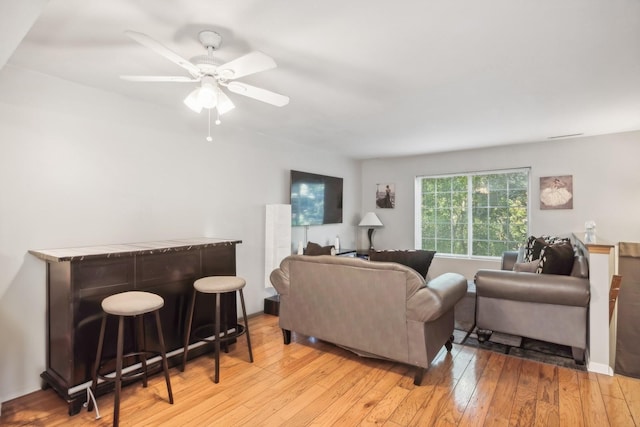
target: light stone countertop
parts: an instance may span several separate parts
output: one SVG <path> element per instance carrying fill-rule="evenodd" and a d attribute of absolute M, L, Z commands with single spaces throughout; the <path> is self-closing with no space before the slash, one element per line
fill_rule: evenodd
<path fill-rule="evenodd" d="M 121 257 L 133 255 L 143 255 L 188 250 L 195 248 L 204 248 L 214 246 L 221 246 L 232 245 L 242 243 L 241 240 L 233 239 L 213 238 L 199 237 L 201 238 L 178 239 L 133 243 L 68 248 L 33 250 L 29 250 L 29 253 L 43 260 L 51 262 L 79 261 L 96 258 L 108 258 Z"/>

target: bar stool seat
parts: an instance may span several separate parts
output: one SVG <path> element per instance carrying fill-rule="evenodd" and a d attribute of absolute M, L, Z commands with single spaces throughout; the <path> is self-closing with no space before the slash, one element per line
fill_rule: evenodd
<path fill-rule="evenodd" d="M 109 314 L 120 316 L 134 316 L 158 310 L 164 306 L 164 299 L 158 295 L 148 292 L 134 291 L 130 291 L 113 295 L 104 299 L 101 304 L 103 311 Z"/>
<path fill-rule="evenodd" d="M 187 323 L 187 329 L 185 335 L 185 343 L 183 356 L 182 371 L 184 371 L 188 355 L 189 343 L 192 333 L 191 329 L 195 307 L 197 293 L 210 294 L 216 294 L 216 301 L 213 337 L 198 337 L 202 340 L 215 343 L 215 375 L 214 382 L 219 383 L 219 361 L 220 347 L 221 343 L 234 339 L 242 335 L 246 334 L 250 362 L 253 363 L 253 358 L 250 339 L 248 323 L 243 293 L 243 289 L 246 284 L 245 279 L 237 276 L 210 276 L 199 279 L 194 282 L 194 290 Z M 228 333 L 229 328 L 225 325 L 222 337 L 221 334 L 221 305 L 220 300 L 221 294 L 237 291 L 239 293 L 243 315 L 244 325 L 237 323 L 233 326 L 234 332 Z M 198 336 L 198 331 L 211 326 L 209 325 L 202 325 L 193 332 L 193 336 Z"/>
<path fill-rule="evenodd" d="M 243 278 L 235 276 L 211 276 L 199 279 L 194 282 L 194 288 L 198 291 L 204 293 L 221 293 L 230 292 L 243 289 L 247 282 Z"/>
<path fill-rule="evenodd" d="M 123 379 L 143 378 L 143 387 L 147 387 L 147 358 L 160 354 L 168 393 L 169 403 L 173 404 L 173 399 L 163 336 L 159 312 L 164 305 L 164 300 L 161 296 L 149 292 L 129 291 L 109 296 L 101 301 L 103 314 L 92 380 L 92 390 L 95 396 L 96 392 L 98 379 L 115 383 L 115 393 L 113 425 L 117 426 L 119 422 L 120 393 Z M 102 355 L 107 319 L 108 315 L 118 316 L 117 348 L 115 377 L 101 374 L 100 370 L 103 365 Z M 124 321 L 126 317 L 137 317 L 138 346 L 135 352 L 123 355 L 124 341 Z M 148 313 L 154 313 L 158 335 L 159 351 L 148 351 L 145 344 L 144 329 L 144 315 Z M 123 374 L 123 359 L 135 357 L 140 359 L 141 369 L 135 369 L 131 372 Z M 90 401 L 87 406 L 90 412 L 93 407 Z"/>

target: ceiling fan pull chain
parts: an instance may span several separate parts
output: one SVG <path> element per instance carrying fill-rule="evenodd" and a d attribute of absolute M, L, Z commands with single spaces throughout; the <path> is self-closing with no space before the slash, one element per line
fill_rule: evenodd
<path fill-rule="evenodd" d="M 212 141 L 211 132 L 211 109 L 208 109 L 208 135 L 206 138 L 207 141 L 210 142 Z"/>
<path fill-rule="evenodd" d="M 216 108 L 217 117 L 215 123 L 216 125 L 220 125 L 221 123 L 220 117 L 220 113 L 218 109 Z"/>

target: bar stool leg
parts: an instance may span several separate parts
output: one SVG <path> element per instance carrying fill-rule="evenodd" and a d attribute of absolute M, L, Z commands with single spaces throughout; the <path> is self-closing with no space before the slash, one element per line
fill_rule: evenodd
<path fill-rule="evenodd" d="M 143 371 L 143 387 L 146 388 L 147 386 L 147 364 L 145 350 L 146 352 L 146 347 L 144 333 L 144 314 L 142 314 L 137 316 L 137 330 L 138 346 L 137 351 L 141 353 L 139 355 Z"/>
<path fill-rule="evenodd" d="M 161 325 L 159 310 L 155 310 L 155 315 L 159 341 L 163 367 L 166 382 L 167 386 L 169 400 L 170 404 L 174 404 L 173 398 L 168 367 L 168 364 L 165 349 L 165 345 Z"/>
<path fill-rule="evenodd" d="M 100 365 L 106 326 L 107 314 L 103 313 L 100 330 L 95 363 L 93 371 L 91 391 L 95 397 L 97 394 L 97 382 L 99 369 Z M 87 407 L 89 412 L 93 410 L 93 402 L 90 398 Z"/>
<path fill-rule="evenodd" d="M 122 383 L 122 375 L 124 336 L 124 316 L 118 316 L 118 326 L 117 347 L 116 366 L 115 389 L 115 395 L 114 410 L 113 423 L 114 427 L 119 426 L 119 417 L 120 395 Z"/>
<path fill-rule="evenodd" d="M 228 332 L 227 316 L 226 309 L 226 305 L 221 303 L 221 320 L 222 324 L 221 331 L 223 335 L 223 337 L 221 343 L 223 349 L 225 353 L 229 354 L 229 344 L 227 340 L 226 340 Z M 223 296 L 220 297 L 223 298 Z"/>
<path fill-rule="evenodd" d="M 244 322 L 245 332 L 247 339 L 247 344 L 249 352 L 249 358 L 251 363 L 253 363 L 253 359 L 252 350 L 250 339 L 249 328 L 248 321 L 246 313 L 245 303 L 243 295 L 243 290 L 239 288 L 239 293 L 241 301 L 241 306 L 243 314 L 243 318 Z"/>
<path fill-rule="evenodd" d="M 219 375 L 220 343 L 220 312 L 221 308 L 220 299 L 220 293 L 216 293 L 216 301 L 215 324 L 214 328 L 215 340 L 215 372 L 214 383 L 219 383 Z"/>
<path fill-rule="evenodd" d="M 184 372 L 187 360 L 189 343 L 193 317 L 195 308 L 196 296 L 197 291 L 194 289 L 192 292 L 192 299 L 191 304 L 189 310 L 188 319 L 185 334 L 185 341 L 183 355 L 183 359 L 181 369 L 182 372 Z"/>

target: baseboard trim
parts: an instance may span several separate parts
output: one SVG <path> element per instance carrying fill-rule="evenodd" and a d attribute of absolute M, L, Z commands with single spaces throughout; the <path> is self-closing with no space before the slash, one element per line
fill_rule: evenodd
<path fill-rule="evenodd" d="M 614 372 L 612 368 L 606 364 L 590 362 L 590 360 L 587 365 L 587 370 L 590 372 L 598 373 L 610 376 L 614 376 Z"/>

